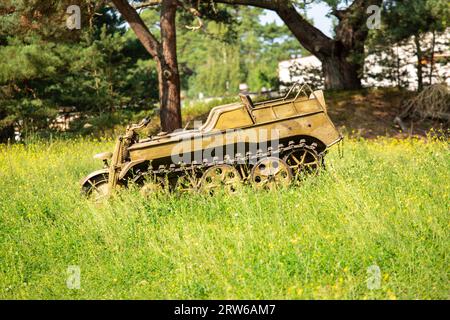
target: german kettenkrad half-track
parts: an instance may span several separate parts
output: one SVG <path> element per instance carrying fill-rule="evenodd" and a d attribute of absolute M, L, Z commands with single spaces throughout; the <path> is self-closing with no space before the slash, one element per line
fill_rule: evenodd
<path fill-rule="evenodd" d="M 269 188 L 288 185 L 297 177 L 318 172 L 323 167 L 323 158 L 328 148 L 343 139 L 330 120 L 322 91 L 313 91 L 306 85 L 295 84 L 283 98 L 255 103 L 246 95 L 240 95 L 241 102 L 216 107 L 212 109 L 205 123 L 196 129 L 176 131 L 168 134 L 164 132 L 148 138 L 140 139 L 137 132 L 150 122 L 145 118 L 140 124 L 129 126 L 125 135 L 118 138 L 114 151 L 99 154 L 94 157 L 104 161 L 104 168 L 88 175 L 82 182 L 82 191 L 93 198 L 99 198 L 109 195 L 117 187 L 125 187 L 131 184 L 138 186 L 144 192 L 150 192 L 156 188 L 171 190 L 200 190 L 212 192 L 220 187 L 227 191 L 233 192 L 243 184 L 250 184 L 258 188 Z"/>

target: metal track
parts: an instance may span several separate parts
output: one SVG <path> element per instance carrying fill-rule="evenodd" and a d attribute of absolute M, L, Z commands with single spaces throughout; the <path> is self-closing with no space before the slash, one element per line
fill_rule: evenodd
<path fill-rule="evenodd" d="M 305 142 L 307 141 L 303 139 L 296 143 L 290 140 L 287 146 L 280 144 L 278 148 L 274 150 L 270 147 L 264 152 L 260 149 L 255 155 L 248 151 L 245 156 L 239 153 L 235 154 L 233 159 L 229 155 L 225 155 L 223 161 L 214 156 L 213 161 L 203 159 L 202 163 L 198 163 L 195 161 L 189 164 L 179 163 L 180 164 L 160 165 L 157 169 L 151 168 L 151 164 L 149 165 L 150 169 L 145 172 L 138 172 L 133 181 L 135 182 L 149 175 L 154 176 L 164 177 L 168 175 L 181 175 L 189 173 L 202 173 L 212 166 L 226 164 L 238 167 L 244 181 L 247 180 L 248 176 L 245 172 L 255 163 L 259 160 L 268 157 L 278 157 L 282 159 L 284 155 L 290 151 L 305 148 L 312 150 L 321 162 L 327 150 L 325 150 L 318 154 L 316 150 L 317 146 L 316 142 L 309 145 Z"/>

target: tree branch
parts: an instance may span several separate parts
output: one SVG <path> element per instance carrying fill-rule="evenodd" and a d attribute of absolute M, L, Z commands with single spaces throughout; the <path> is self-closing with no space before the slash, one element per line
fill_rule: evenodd
<path fill-rule="evenodd" d="M 184 9 L 182 10 L 184 10 L 189 13 L 194 17 L 195 17 L 198 23 L 198 25 L 196 26 L 184 26 L 188 29 L 193 31 L 201 29 L 204 25 L 203 20 L 202 22 L 200 11 L 199 13 L 198 8 L 190 7 L 186 6 L 183 2 L 179 1 L 178 0 L 178 5 Z M 198 5 L 200 1 L 198 1 L 197 4 Z"/>
<path fill-rule="evenodd" d="M 245 5 L 257 7 L 265 9 L 274 10 L 278 7 L 279 0 L 213 0 L 213 2 L 226 4 L 235 5 Z"/>
<path fill-rule="evenodd" d="M 303 17 L 289 1 L 281 1 L 279 6 L 276 11 L 280 17 L 302 45 L 307 50 L 321 59 L 332 51 L 333 44 L 333 40 L 327 36 L 321 31 L 315 27 Z"/>
<path fill-rule="evenodd" d="M 336 35 L 335 39 L 341 42 L 345 47 L 354 49 L 359 48 L 359 50 L 364 50 L 364 44 L 368 34 L 368 29 L 366 24 L 368 16 L 366 11 L 369 6 L 374 5 L 381 6 L 383 0 L 354 0 L 348 8 L 344 10 L 336 10 L 332 13 L 339 19 L 339 23 L 335 29 Z"/>
<path fill-rule="evenodd" d="M 214 2 L 235 5 L 245 5 L 258 7 L 275 11 L 302 45 L 307 50 L 321 59 L 327 55 L 332 51 L 333 40 L 328 37 L 304 18 L 300 15 L 290 0 L 214 0 Z"/>
<path fill-rule="evenodd" d="M 160 44 L 158 41 L 148 28 L 142 19 L 133 7 L 129 4 L 127 0 L 112 0 L 112 1 L 117 9 L 129 24 L 131 28 L 135 33 L 137 37 L 143 45 L 148 52 L 155 58 L 159 58 Z"/>
<path fill-rule="evenodd" d="M 143 9 L 149 7 L 155 6 L 161 4 L 162 2 L 162 0 L 150 0 L 143 3 L 137 5 L 131 6 L 136 10 Z"/>

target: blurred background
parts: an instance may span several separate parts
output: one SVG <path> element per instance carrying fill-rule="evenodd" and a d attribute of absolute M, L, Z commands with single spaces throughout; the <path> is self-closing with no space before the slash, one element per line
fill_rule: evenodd
<path fill-rule="evenodd" d="M 237 100 L 238 93 L 245 92 L 255 98 L 276 96 L 296 81 L 306 82 L 316 89 L 325 89 L 331 116 L 344 131 L 365 136 L 413 134 L 423 135 L 431 127 L 448 128 L 450 65 L 449 3 L 445 0 L 378 1 L 294 1 L 292 5 L 301 24 L 288 25 L 280 12 L 250 5 L 252 1 L 195 1 L 180 1 L 176 19 L 176 49 L 180 79 L 181 109 L 183 124 L 205 117 L 213 106 Z M 22 141 L 30 136 L 72 135 L 115 136 L 127 124 L 150 114 L 156 115 L 150 132 L 160 131 L 157 65 L 113 3 L 108 1 L 62 1 L 54 2 L 7 0 L 0 3 L 0 142 Z M 327 82 L 326 66 L 333 65 L 323 53 L 330 43 L 341 50 L 344 60 L 355 66 L 356 82 L 336 86 Z M 161 1 L 128 1 L 154 36 L 160 41 Z M 73 13 L 66 9 L 72 4 L 80 8 L 80 29 L 69 26 Z M 379 3 L 380 12 L 367 10 L 370 3 Z M 371 17 L 374 28 L 367 27 Z M 433 102 L 437 105 L 427 110 Z"/>

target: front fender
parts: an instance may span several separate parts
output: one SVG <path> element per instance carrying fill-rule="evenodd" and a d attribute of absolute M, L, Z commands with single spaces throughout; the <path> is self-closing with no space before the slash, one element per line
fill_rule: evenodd
<path fill-rule="evenodd" d="M 119 180 L 122 180 L 130 170 L 134 168 L 135 166 L 140 164 L 146 161 L 148 161 L 144 159 L 140 159 L 142 160 L 131 161 L 126 163 L 122 168 L 119 175 Z"/>
<path fill-rule="evenodd" d="M 84 185 L 92 178 L 99 175 L 105 174 L 109 174 L 109 170 L 108 168 L 104 168 L 104 169 L 97 170 L 91 173 L 80 181 L 80 185 Z"/>

